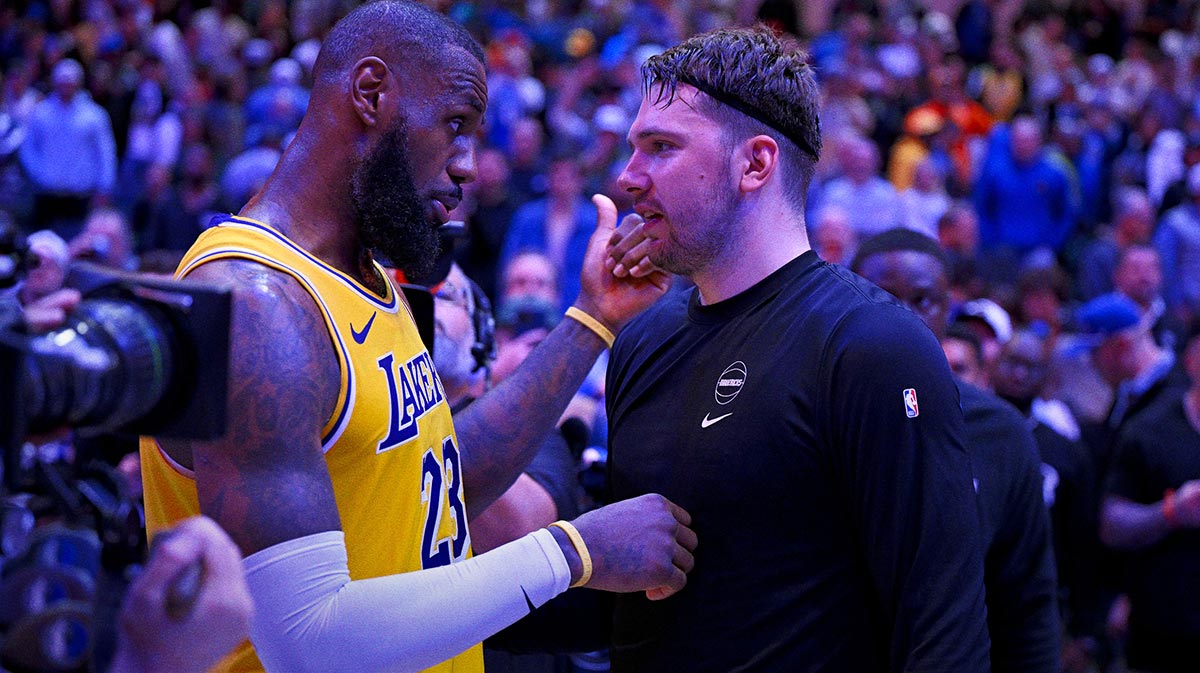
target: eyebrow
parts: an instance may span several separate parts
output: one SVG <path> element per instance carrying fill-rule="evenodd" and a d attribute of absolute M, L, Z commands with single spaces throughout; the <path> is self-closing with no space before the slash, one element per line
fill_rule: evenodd
<path fill-rule="evenodd" d="M 658 127 L 643 128 L 634 136 L 634 140 L 642 140 L 648 137 L 657 136 L 673 140 L 677 140 L 683 137 L 679 132 L 671 131 Z"/>

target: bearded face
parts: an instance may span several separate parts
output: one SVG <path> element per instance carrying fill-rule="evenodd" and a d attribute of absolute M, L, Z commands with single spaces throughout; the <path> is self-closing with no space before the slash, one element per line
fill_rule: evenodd
<path fill-rule="evenodd" d="M 351 197 L 359 219 L 360 235 L 365 245 L 375 251 L 410 278 L 423 277 L 431 270 L 439 251 L 439 243 L 435 223 L 429 221 L 425 201 L 418 192 L 413 176 L 408 149 L 408 127 L 403 119 L 398 119 L 353 171 Z"/>

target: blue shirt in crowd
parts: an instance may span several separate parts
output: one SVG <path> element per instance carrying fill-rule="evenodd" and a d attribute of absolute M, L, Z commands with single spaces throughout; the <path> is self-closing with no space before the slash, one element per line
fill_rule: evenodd
<path fill-rule="evenodd" d="M 84 92 L 79 92 L 67 103 L 56 95 L 49 96 L 35 107 L 28 122 L 27 135 L 20 148 L 20 160 L 38 192 L 80 196 L 112 193 L 116 179 L 116 152 L 111 123 L 107 113 Z"/>

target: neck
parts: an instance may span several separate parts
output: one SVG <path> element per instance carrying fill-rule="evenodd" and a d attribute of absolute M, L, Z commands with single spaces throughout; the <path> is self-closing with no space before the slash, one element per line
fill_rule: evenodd
<path fill-rule="evenodd" d="M 332 266 L 363 281 L 363 261 L 370 258 L 359 237 L 358 227 L 346 182 L 352 171 L 346 151 L 333 148 L 328 142 L 302 140 L 302 130 L 284 154 L 275 170 L 261 191 L 253 197 L 241 211 L 242 215 L 261 221 L 279 230 L 303 248 Z"/>
<path fill-rule="evenodd" d="M 690 277 L 699 291 L 702 303 L 707 305 L 728 299 L 748 289 L 811 248 L 807 235 L 803 214 L 783 205 L 770 208 L 757 208 L 748 213 L 735 213 L 741 229 L 722 249 L 721 254 Z"/>

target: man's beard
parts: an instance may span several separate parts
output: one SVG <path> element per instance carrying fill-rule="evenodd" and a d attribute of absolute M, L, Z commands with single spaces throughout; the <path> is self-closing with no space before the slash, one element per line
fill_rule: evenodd
<path fill-rule="evenodd" d="M 741 226 L 736 217 L 738 202 L 737 195 L 728 189 L 732 176 L 726 168 L 723 174 L 711 182 L 705 193 L 699 197 L 689 213 L 681 214 L 686 223 L 677 229 L 673 220 L 666 244 L 650 256 L 651 261 L 668 272 L 690 278 L 696 273 L 707 269 L 730 246 L 736 245 Z"/>
<path fill-rule="evenodd" d="M 427 205 L 416 189 L 407 149 L 408 138 L 406 122 L 400 118 L 380 139 L 377 144 L 359 164 L 352 174 L 352 201 L 358 215 L 360 235 L 364 244 L 384 257 L 387 262 L 404 272 L 407 278 L 421 277 L 429 273 L 439 252 L 439 240 L 434 225 L 428 220 Z"/>

